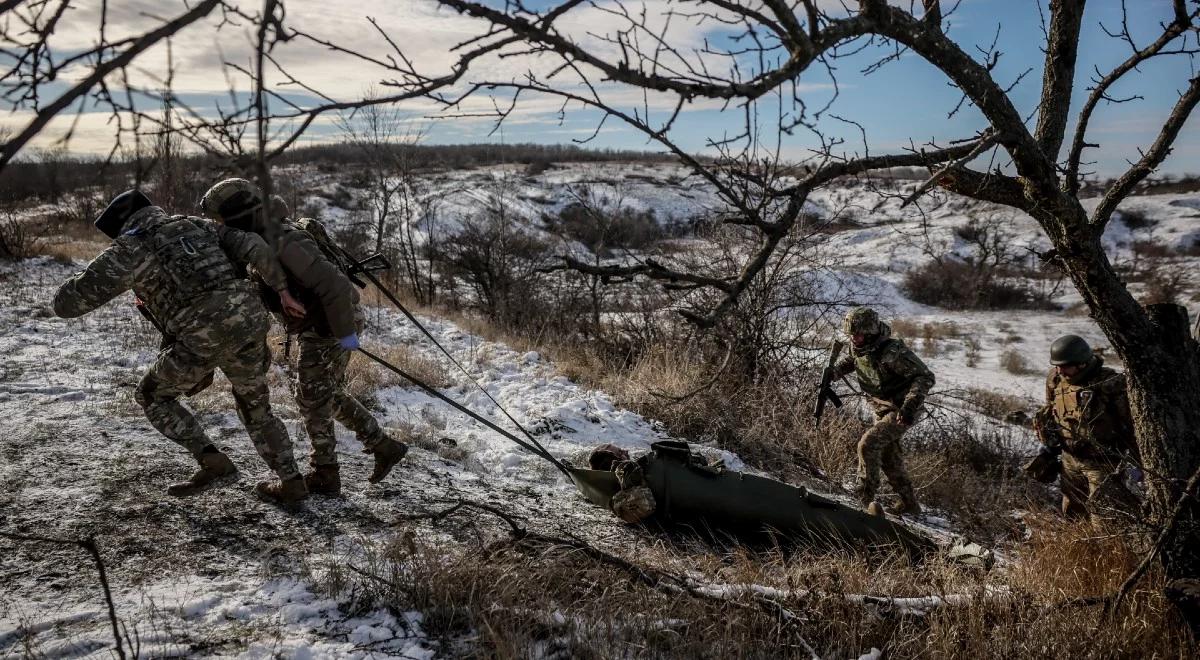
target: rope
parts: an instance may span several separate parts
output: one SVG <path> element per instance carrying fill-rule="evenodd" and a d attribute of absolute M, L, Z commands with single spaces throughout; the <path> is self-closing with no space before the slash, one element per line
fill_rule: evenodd
<path fill-rule="evenodd" d="M 521 423 L 516 420 L 454 357 L 447 349 L 443 347 L 414 315 L 410 313 L 397 297 L 393 294 L 368 270 L 359 270 L 354 274 L 364 276 L 419 330 L 474 384 L 503 414 L 510 421 L 519 429 L 529 442 L 535 446 L 546 456 L 551 456 L 548 452 Z M 354 263 L 358 263 L 349 252 L 334 243 L 334 247 Z"/>
<path fill-rule="evenodd" d="M 565 475 L 570 478 L 570 470 L 540 445 L 535 443 L 531 445 L 477 413 L 467 408 L 416 377 L 406 372 L 369 351 L 360 347 L 358 351 L 370 359 L 406 379 L 430 395 L 446 403 L 452 407 L 500 434 L 530 452 L 550 462 Z"/>

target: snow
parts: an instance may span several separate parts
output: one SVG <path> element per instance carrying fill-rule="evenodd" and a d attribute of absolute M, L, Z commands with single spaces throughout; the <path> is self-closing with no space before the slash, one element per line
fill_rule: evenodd
<path fill-rule="evenodd" d="M 366 607 L 322 582 L 323 567 L 352 565 L 391 540 L 396 513 L 427 510 L 458 499 L 502 502 L 528 521 L 619 544 L 626 532 L 609 514 L 586 503 L 552 466 L 416 388 L 398 384 L 377 391 L 378 418 L 389 429 L 413 429 L 461 449 L 466 458 L 454 461 L 416 446 L 394 476 L 379 486 L 365 484 L 370 461 L 355 438 L 338 428 L 345 499 L 312 498 L 302 515 L 289 515 L 249 497 L 250 484 L 268 473 L 245 439 L 223 380 L 190 402 L 216 442 L 230 453 L 243 476 L 237 484 L 184 500 L 168 499 L 162 490 L 192 469 L 182 451 L 152 430 L 131 396 L 139 374 L 154 357 L 158 337 L 121 299 L 79 320 L 53 319 L 46 306 L 55 287 L 74 269 L 38 258 L 17 264 L 0 261 L 0 505 L 0 529 L 70 538 L 96 534 L 109 573 L 118 614 L 143 643 L 143 656 L 180 657 L 198 652 L 219 657 L 434 657 L 446 651 L 425 633 L 421 612 Z M 1099 347 L 1106 343 L 1090 318 L 1064 311 L 949 312 L 907 300 L 900 287 L 905 272 L 939 252 L 964 252 L 954 230 L 972 217 L 1001 217 L 1018 248 L 1048 249 L 1033 220 L 987 205 L 956 198 L 905 209 L 851 186 L 815 192 L 807 211 L 825 219 L 851 215 L 858 224 L 828 235 L 828 248 L 840 254 L 836 268 L 807 274 L 815 291 L 883 308 L 885 319 L 954 328 L 928 346 L 921 337 L 905 337 L 938 375 L 934 400 L 962 411 L 953 396 L 976 386 L 1021 399 L 1031 411 L 1041 400 L 1047 347 L 1059 334 L 1080 334 Z M 477 384 L 558 458 L 579 461 L 594 446 L 609 442 L 636 453 L 667 437 L 655 423 L 619 406 L 607 393 L 581 386 L 562 375 L 544 354 L 485 340 L 444 319 L 420 318 L 423 324 L 469 373 L 461 374 L 395 309 L 372 309 L 366 341 L 444 365 L 450 383 L 440 391 L 522 437 Z M 720 206 L 714 190 L 679 167 L 639 165 L 569 165 L 529 177 L 510 166 L 446 173 L 431 182 L 447 231 L 463 218 L 501 200 L 533 232 L 543 232 L 540 216 L 557 212 L 584 194 L 601 206 L 654 210 L 659 221 L 690 219 Z M 107 656 L 113 640 L 90 560 L 76 548 L 0 541 L 0 656 L 29 647 L 44 655 Z M 1134 242 L 1150 240 L 1185 249 L 1200 241 L 1200 199 L 1193 194 L 1133 198 L 1122 207 L 1155 220 L 1150 226 L 1134 230 L 1117 218 L 1110 224 L 1103 243 L 1115 260 L 1129 260 Z M 279 368 L 274 370 L 273 401 L 303 457 L 309 449 Z M 1013 451 L 1033 451 L 1030 431 L 967 411 L 974 423 L 1006 439 Z M 697 584 L 709 595 L 787 598 L 790 592 L 759 585 Z M 971 597 L 953 595 L 889 599 L 880 605 L 918 613 Z M 949 522 L 930 511 L 918 527 L 945 541 L 954 536 Z M 1030 373 L 1009 373 L 1000 362 L 1010 349 L 1026 355 Z M 336 227 L 348 214 L 314 196 L 324 207 L 323 219 Z M 731 470 L 747 469 L 738 455 L 714 450 Z M 1079 301 L 1069 287 L 1054 301 L 1065 307 Z M 876 648 L 861 657 L 881 657 Z"/>

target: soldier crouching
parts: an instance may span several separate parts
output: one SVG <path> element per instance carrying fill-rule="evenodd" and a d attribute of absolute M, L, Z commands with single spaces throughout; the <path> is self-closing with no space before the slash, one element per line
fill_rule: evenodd
<path fill-rule="evenodd" d="M 858 444 L 858 466 L 856 494 L 865 509 L 876 516 L 881 513 L 876 498 L 882 472 L 900 500 L 888 509 L 893 515 L 919 514 L 921 509 L 904 465 L 900 438 L 915 422 L 923 407 L 924 399 L 935 382 L 934 376 L 923 362 L 900 339 L 891 337 L 891 328 L 881 321 L 874 309 L 859 307 L 848 312 L 842 328 L 851 343 L 851 353 L 834 366 L 834 378 L 840 378 L 854 372 L 864 393 L 868 395 L 876 417 L 874 425 L 863 434 Z"/>
<path fill-rule="evenodd" d="M 1126 486 L 1123 477 L 1123 461 L 1139 462 L 1124 375 L 1104 365 L 1085 340 L 1075 335 L 1065 335 L 1051 345 L 1051 367 L 1046 380 L 1046 404 L 1035 417 L 1035 427 L 1048 455 L 1061 454 L 1060 482 L 1064 515 L 1077 518 L 1087 515 L 1097 527 L 1122 518 L 1128 519 L 1136 515 L 1136 499 Z"/>

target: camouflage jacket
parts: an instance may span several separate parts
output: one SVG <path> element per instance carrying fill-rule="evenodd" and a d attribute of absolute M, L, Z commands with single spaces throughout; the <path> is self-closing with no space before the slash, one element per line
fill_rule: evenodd
<path fill-rule="evenodd" d="M 1113 458 L 1127 453 L 1136 458 L 1137 451 L 1124 374 L 1104 366 L 1101 358 L 1097 357 L 1076 377 L 1067 380 L 1052 367 L 1046 379 L 1046 404 L 1037 417 L 1051 419 L 1054 427 L 1048 432 L 1042 431 L 1043 443 L 1047 435 L 1061 441 L 1064 450 L 1078 458 L 1084 459 Z"/>
<path fill-rule="evenodd" d="M 928 393 L 935 384 L 935 377 L 922 360 L 899 339 L 891 337 L 891 328 L 883 323 L 880 337 L 870 344 L 859 348 L 851 346 L 849 354 L 837 362 L 834 375 L 839 378 L 854 372 L 863 391 L 871 397 L 878 412 L 895 410 L 911 420 L 920 409 Z"/>
<path fill-rule="evenodd" d="M 299 224 L 287 220 L 281 223 L 276 255 L 287 277 L 289 288 L 308 310 L 306 317 L 298 320 L 282 316 L 277 304 L 265 297 L 264 301 L 282 320 L 289 331 L 296 333 L 310 330 L 322 336 L 341 338 L 357 332 L 359 293 L 338 263 L 322 249 L 315 239 L 303 228 L 302 219 Z"/>
<path fill-rule="evenodd" d="M 198 218 L 183 216 L 168 216 L 160 207 L 149 207 L 134 213 L 121 234 L 81 272 L 68 279 L 56 292 L 53 302 L 54 313 L 65 318 L 78 317 L 95 309 L 131 288 L 170 334 L 179 335 L 210 320 L 203 317 L 213 298 L 238 294 L 247 287 L 240 276 L 247 266 L 252 266 L 275 291 L 286 288 L 286 279 L 272 252 L 261 237 Z"/>

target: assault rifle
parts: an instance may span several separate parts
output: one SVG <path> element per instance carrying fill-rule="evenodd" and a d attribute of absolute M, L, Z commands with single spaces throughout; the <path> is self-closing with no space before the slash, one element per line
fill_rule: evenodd
<path fill-rule="evenodd" d="M 365 289 L 368 284 L 356 276 L 359 273 L 371 273 L 389 270 L 391 266 L 390 262 L 381 254 L 377 253 L 369 256 L 361 260 L 355 260 L 347 251 L 339 249 L 350 263 L 346 271 L 347 278 L 361 289 Z"/>
<path fill-rule="evenodd" d="M 818 389 L 818 394 L 813 415 L 818 421 L 823 414 L 827 402 L 832 402 L 836 409 L 842 407 L 843 401 L 834 390 L 832 386 L 834 378 L 834 369 L 844 345 L 843 341 L 835 340 L 831 347 L 827 363 L 822 372 L 821 380 Z"/>
<path fill-rule="evenodd" d="M 1053 483 L 1061 473 L 1061 455 L 1063 451 L 1063 442 L 1061 428 L 1054 418 L 1052 410 L 1049 406 L 1044 406 L 1034 414 L 1033 425 L 1036 434 L 1042 445 L 1038 454 L 1022 466 L 1023 471 L 1035 480 L 1044 483 Z"/>
<path fill-rule="evenodd" d="M 160 351 L 176 343 L 176 337 L 167 331 L 166 327 L 159 321 L 147 307 L 144 301 L 135 296 L 134 306 L 137 310 L 162 336 L 160 343 Z M 198 383 L 185 393 L 188 397 L 195 396 L 212 385 L 214 377 L 214 371 L 209 371 Z"/>

